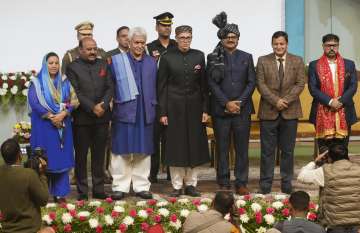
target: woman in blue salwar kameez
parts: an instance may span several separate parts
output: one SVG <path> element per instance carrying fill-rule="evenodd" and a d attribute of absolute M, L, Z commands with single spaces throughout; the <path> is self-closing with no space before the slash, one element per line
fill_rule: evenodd
<path fill-rule="evenodd" d="M 66 201 L 65 197 L 70 192 L 69 171 L 74 165 L 73 140 L 70 112 L 79 105 L 76 95 L 69 81 L 66 77 L 62 78 L 60 71 L 59 56 L 52 52 L 46 55 L 43 60 L 41 69 L 37 77 L 31 80 L 31 84 L 29 88 L 28 96 L 29 114 L 31 118 L 31 126 L 32 124 L 30 143 L 32 149 L 38 147 L 45 149 L 48 160 L 47 174 L 50 194 L 54 196 L 54 201 L 59 202 Z"/>

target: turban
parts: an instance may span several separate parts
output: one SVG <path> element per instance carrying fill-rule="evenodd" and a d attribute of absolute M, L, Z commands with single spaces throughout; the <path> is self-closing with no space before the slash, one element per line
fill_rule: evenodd
<path fill-rule="evenodd" d="M 221 13 L 215 16 L 212 21 L 219 29 L 217 33 L 218 38 L 220 39 L 224 39 L 229 33 L 233 33 L 238 36 L 240 36 L 240 32 L 237 24 L 228 24 L 227 21 L 227 16 L 225 12 L 221 12 Z"/>

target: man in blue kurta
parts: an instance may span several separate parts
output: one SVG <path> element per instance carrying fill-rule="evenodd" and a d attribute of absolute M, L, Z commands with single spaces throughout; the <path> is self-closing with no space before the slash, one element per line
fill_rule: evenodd
<path fill-rule="evenodd" d="M 156 94 L 156 83 L 157 67 L 155 59 L 145 54 L 146 36 L 145 30 L 139 27 L 135 27 L 129 31 L 130 47 L 130 51 L 112 56 L 109 62 L 113 74 L 115 86 L 114 106 L 112 120 L 112 155 L 110 168 L 113 178 L 112 188 L 113 192 L 112 198 L 116 200 L 122 199 L 125 194 L 129 192 L 131 183 L 134 191 L 137 196 L 146 199 L 152 198 L 152 194 L 149 191 L 151 184 L 148 179 L 150 171 L 150 155 L 154 152 L 153 137 L 153 125 L 155 118 Z"/>

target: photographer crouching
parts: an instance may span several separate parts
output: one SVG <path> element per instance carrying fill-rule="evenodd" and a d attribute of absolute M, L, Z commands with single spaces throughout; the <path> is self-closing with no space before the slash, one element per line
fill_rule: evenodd
<path fill-rule="evenodd" d="M 12 139 L 7 139 L 1 146 L 1 153 L 6 164 L 0 166 L 0 210 L 3 215 L 3 219 L 1 232 L 6 233 L 34 233 L 39 231 L 41 226 L 41 216 L 40 207 L 46 205 L 49 197 L 47 179 L 45 175 L 46 167 L 46 161 L 40 157 L 37 171 L 29 168 L 24 168 L 21 162 L 21 154 L 20 147 L 16 140 Z"/>
<path fill-rule="evenodd" d="M 321 224 L 326 227 L 328 233 L 358 233 L 360 222 L 360 169 L 359 165 L 349 160 L 347 148 L 343 145 L 334 143 L 329 146 L 329 151 L 320 152 L 315 161 L 311 162 L 302 168 L 297 179 L 301 182 L 306 183 L 312 183 L 320 186 L 319 203 L 319 219 Z"/>

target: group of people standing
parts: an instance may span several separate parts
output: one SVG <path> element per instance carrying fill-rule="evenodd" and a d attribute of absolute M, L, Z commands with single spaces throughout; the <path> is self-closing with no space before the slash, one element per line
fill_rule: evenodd
<path fill-rule="evenodd" d="M 236 153 L 234 176 L 236 193 L 243 195 L 248 193 L 248 149 L 252 114 L 256 112 L 251 98 L 256 86 L 261 95 L 259 111 L 261 141 L 260 192 L 265 194 L 271 192 L 274 170 L 276 146 L 281 150 L 281 190 L 285 193 L 292 193 L 293 164 L 298 118 L 303 117 L 299 96 L 305 87 L 305 67 L 301 58 L 288 52 L 288 35 L 283 31 L 275 32 L 271 39 L 273 53 L 260 57 L 255 70 L 252 54 L 237 49 L 240 36 L 238 25 L 228 23 L 226 14 L 222 12 L 214 18 L 213 22 L 219 29 L 217 34 L 219 41 L 213 52 L 208 55 L 206 66 L 204 53 L 191 47 L 193 32 L 189 25 L 175 27 L 175 40 L 170 39 L 173 15 L 167 12 L 154 17 L 159 38 L 148 44 L 146 31 L 140 27 L 129 28 L 125 26 L 119 28 L 117 32 L 118 48 L 107 52 L 98 48 L 92 32 L 94 25 L 88 21 L 76 26 L 79 46 L 66 52 L 60 69 L 59 56 L 51 52 L 45 56 L 38 78 L 33 79 L 28 96 L 32 121 L 31 147 L 43 147 L 47 151 L 50 192 L 57 201 L 63 201 L 70 190 L 69 171 L 74 166 L 79 201 L 88 198 L 87 157 L 89 147 L 91 152 L 92 190 L 93 198 L 105 199 L 108 195 L 104 192 L 104 173 L 105 151 L 111 122 L 111 147 L 110 170 L 112 177 L 112 199 L 122 199 L 131 187 L 137 196 L 147 199 L 152 198 L 150 190 L 151 182 L 157 182 L 160 161 L 169 168 L 173 190 L 170 195 L 176 197 L 181 195 L 200 196 L 200 192 L 196 189 L 198 173 L 197 167 L 209 161 L 208 144 L 205 125 L 210 115 L 216 138 L 218 166 L 217 171 L 217 181 L 221 189 L 231 189 L 228 160 L 229 148 L 232 134 Z M 316 134 L 321 145 L 334 141 L 347 144 L 351 126 L 357 120 L 352 98 L 357 88 L 356 68 L 353 62 L 342 58 L 338 51 L 339 39 L 336 35 L 330 34 L 323 37 L 324 56 L 309 65 L 309 89 L 314 99 L 310 119 L 315 124 Z"/>

